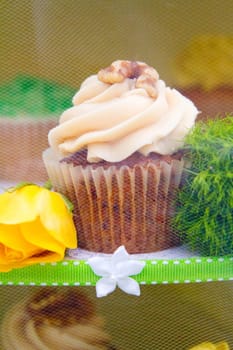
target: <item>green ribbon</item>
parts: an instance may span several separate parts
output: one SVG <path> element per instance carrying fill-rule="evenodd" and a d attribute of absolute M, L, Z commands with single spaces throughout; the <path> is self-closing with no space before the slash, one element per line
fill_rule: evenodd
<path fill-rule="evenodd" d="M 233 280 L 233 257 L 216 257 L 210 258 L 193 258 L 170 260 L 145 260 L 146 264 L 141 273 L 133 277 L 138 283 L 147 285 L 156 284 L 189 283 L 228 280 Z M 16 269 L 9 272 L 0 273 L 0 285 L 10 285 L 63 286 L 85 286 L 89 285 L 94 286 L 100 277 L 94 274 L 94 273 L 86 260 L 65 260 L 60 262 L 54 263 L 37 264 L 32 266 Z"/>

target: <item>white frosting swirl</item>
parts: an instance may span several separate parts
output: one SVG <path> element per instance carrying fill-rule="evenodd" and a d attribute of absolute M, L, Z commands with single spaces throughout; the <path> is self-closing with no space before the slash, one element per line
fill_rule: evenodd
<path fill-rule="evenodd" d="M 156 83 L 157 97 L 151 97 L 146 90 L 135 86 L 136 78 L 126 78 L 120 83 L 108 84 L 98 80 L 97 75 L 93 75 L 84 81 L 80 89 L 73 99 L 74 106 L 64 112 L 61 117 L 59 125 L 49 132 L 49 143 L 51 147 L 63 156 L 70 155 L 83 148 L 88 148 L 87 159 L 91 163 L 103 160 L 111 162 L 118 162 L 125 159 L 137 151 L 147 156 L 151 151 L 164 155 L 172 154 L 182 146 L 184 138 L 194 124 L 198 111 L 192 102 L 177 91 L 166 86 L 163 80 L 158 79 Z"/>
<path fill-rule="evenodd" d="M 93 316 L 89 319 L 81 321 L 66 327 L 62 327 L 46 324 L 47 323 L 38 325 L 33 319 L 28 317 L 24 310 L 24 303 L 19 304 L 8 313 L 2 325 L 1 331 L 2 345 L 1 350 L 48 350 L 61 349 L 66 350 L 70 349 L 97 350 L 106 350 L 110 349 L 110 341 L 109 336 L 103 331 L 103 321 L 101 317 Z"/>

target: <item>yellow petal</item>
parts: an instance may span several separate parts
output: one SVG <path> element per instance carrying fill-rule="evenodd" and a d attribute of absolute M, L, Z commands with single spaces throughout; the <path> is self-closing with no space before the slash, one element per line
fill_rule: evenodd
<path fill-rule="evenodd" d="M 51 235 L 49 231 L 47 231 L 41 223 L 39 218 L 38 217 L 35 221 L 21 224 L 20 227 L 23 236 L 25 240 L 34 246 L 38 247 L 44 251 L 49 251 L 57 254 L 60 256 L 64 256 L 64 252 L 66 247 L 64 243 L 62 243 L 57 240 Z"/>
<path fill-rule="evenodd" d="M 45 262 L 43 263 L 56 262 L 64 259 L 64 254 L 60 254 L 52 252 L 46 251 L 44 251 L 44 253 L 33 256 L 30 258 L 20 262 L 19 264 L 12 265 L 12 267 L 16 268 L 29 266 L 30 265 Z"/>
<path fill-rule="evenodd" d="M 8 262 L 5 257 L 5 246 L 1 244 L 0 245 L 0 270 L 1 272 L 5 272 L 11 270 L 11 263 Z"/>
<path fill-rule="evenodd" d="M 10 192 L 6 192 L 0 195 L 0 271 L 8 271 L 14 268 L 18 268 L 41 262 L 49 262 L 63 260 L 66 248 L 73 248 L 77 247 L 76 230 L 72 219 L 72 215 L 68 209 L 61 195 L 35 185 L 27 185 Z"/>
<path fill-rule="evenodd" d="M 40 192 L 40 200 L 41 204 L 40 209 L 40 217 L 41 221 L 44 226 L 55 239 L 63 244 L 68 248 L 77 248 L 77 235 L 72 216 L 71 212 L 68 210 L 63 198 L 59 193 L 53 192 L 45 189 Z M 43 202 L 43 207 L 41 206 Z"/>
<path fill-rule="evenodd" d="M 28 221 L 33 221 L 38 214 L 38 203 L 37 199 L 38 195 L 42 189 L 38 186 L 34 185 L 27 185 L 23 187 L 16 190 L 5 192 L 0 195 L 0 223 L 9 224 L 15 224 Z"/>
<path fill-rule="evenodd" d="M 65 251 L 65 247 L 51 237 L 41 226 L 39 220 L 31 223 L 26 223 L 19 225 L 0 225 L 0 272 L 7 272 L 14 268 L 19 268 L 41 262 L 50 262 L 62 260 L 64 257 Z"/>
<path fill-rule="evenodd" d="M 30 241 L 25 240 L 18 225 L 6 225 L 0 224 L 0 242 L 4 247 L 4 258 L 2 255 L 0 250 L 0 259 L 1 263 L 3 258 L 4 259 L 8 261 L 11 260 L 18 259 L 18 260 L 27 258 L 36 253 L 38 253 L 38 246 L 33 245 Z"/>
<path fill-rule="evenodd" d="M 13 269 L 25 267 L 42 262 L 56 262 L 62 260 L 63 260 L 64 256 L 60 256 L 59 254 L 48 252 L 44 252 L 44 254 L 33 256 L 29 259 L 21 260 L 23 261 L 9 262 L 4 261 L 6 262 L 4 263 L 0 262 L 0 272 L 7 272 L 12 270 Z"/>

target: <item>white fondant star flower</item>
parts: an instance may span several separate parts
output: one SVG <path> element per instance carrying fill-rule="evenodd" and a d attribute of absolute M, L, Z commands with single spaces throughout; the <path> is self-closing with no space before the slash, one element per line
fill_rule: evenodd
<path fill-rule="evenodd" d="M 136 260 L 133 260 L 127 252 L 124 246 L 120 246 L 110 257 L 94 257 L 89 259 L 88 262 L 90 266 L 95 274 L 102 277 L 96 284 L 96 291 L 97 297 L 102 297 L 107 295 L 113 292 L 117 286 L 126 293 L 131 294 L 138 296 L 140 295 L 140 288 L 138 283 L 134 279 L 128 276 L 139 274 L 145 266 L 145 262 Z"/>

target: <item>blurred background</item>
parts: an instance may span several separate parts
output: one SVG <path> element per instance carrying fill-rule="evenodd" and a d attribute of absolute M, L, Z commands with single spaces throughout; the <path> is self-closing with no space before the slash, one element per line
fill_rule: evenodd
<path fill-rule="evenodd" d="M 0 75 L 0 81 L 3 82 L 19 73 L 30 74 L 68 84 L 77 88 L 84 78 L 117 59 L 142 60 L 155 67 L 159 71 L 161 78 L 171 85 L 176 83 L 176 73 L 173 68 L 174 60 L 190 42 L 193 37 L 204 34 L 233 36 L 233 23 L 232 18 L 233 4 L 231 0 L 205 0 L 199 1 L 186 0 L 124 0 L 66 0 L 1 0 L 0 7 L 1 60 Z"/>

